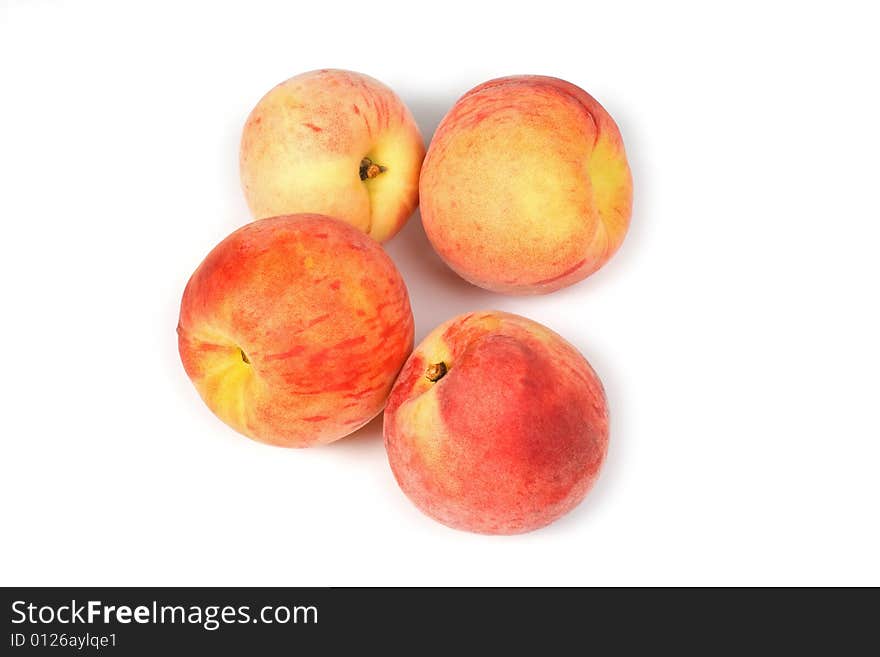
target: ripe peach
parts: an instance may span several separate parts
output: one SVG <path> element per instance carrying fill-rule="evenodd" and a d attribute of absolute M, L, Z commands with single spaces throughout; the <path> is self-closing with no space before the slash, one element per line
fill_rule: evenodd
<path fill-rule="evenodd" d="M 255 218 L 302 212 L 316 212 L 339 218 L 359 228 L 380 242 L 391 238 L 403 225 L 418 205 L 418 176 L 425 151 L 423 139 L 409 110 L 392 90 L 377 80 L 361 74 L 342 70 L 319 70 L 298 75 L 276 86 L 263 97 L 252 111 L 244 126 L 240 151 L 240 174 L 245 197 Z"/>
<path fill-rule="evenodd" d="M 486 289 L 513 294 L 541 294 L 576 283 L 600 268 L 620 246 L 629 225 L 632 200 L 632 182 L 621 136 L 614 121 L 599 103 L 579 87 L 559 79 L 540 76 L 515 76 L 488 81 L 465 94 L 443 119 L 436 132 L 423 165 L 420 182 L 421 212 L 425 231 L 436 251 L 463 278 Z"/>
<path fill-rule="evenodd" d="M 545 326 L 519 316 L 492 310 L 460 315 L 437 328 L 417 347 L 404 366 L 392 390 L 384 415 L 384 437 L 390 465 L 403 492 L 425 513 L 450 527 L 488 534 L 513 534 L 541 528 L 571 510 L 583 499 L 597 478 L 608 445 L 608 413 L 602 384 L 580 352 Z"/>
<path fill-rule="evenodd" d="M 277 446 L 301 447 L 334 441 L 358 429 L 381 411 L 397 373 L 413 347 L 413 320 L 406 288 L 396 268 L 379 244 L 345 222 L 319 215 L 305 214 L 262 219 L 238 229 L 213 249 L 192 275 L 183 295 L 178 328 L 179 350 L 183 365 L 207 406 L 223 421 L 246 436 Z"/>

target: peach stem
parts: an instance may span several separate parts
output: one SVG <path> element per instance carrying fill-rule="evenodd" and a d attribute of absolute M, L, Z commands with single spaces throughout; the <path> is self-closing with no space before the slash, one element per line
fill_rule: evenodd
<path fill-rule="evenodd" d="M 428 380 L 435 382 L 445 376 L 448 370 L 446 365 L 443 361 L 429 365 L 426 371 L 425 375 Z"/>
<path fill-rule="evenodd" d="M 369 158 L 364 157 L 361 161 L 359 171 L 360 178 L 362 181 L 375 178 L 380 174 L 386 171 L 386 167 L 376 164 Z"/>

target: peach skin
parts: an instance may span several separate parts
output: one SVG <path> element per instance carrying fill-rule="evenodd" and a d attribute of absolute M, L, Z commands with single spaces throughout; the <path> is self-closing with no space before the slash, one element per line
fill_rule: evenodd
<path fill-rule="evenodd" d="M 403 225 L 418 205 L 418 177 L 425 151 L 423 139 L 409 110 L 390 88 L 368 76 L 344 70 L 318 70 L 296 76 L 276 86 L 263 97 L 249 115 L 242 134 L 240 152 L 240 171 L 243 190 L 253 216 L 259 218 L 301 212 L 316 212 L 339 218 L 355 226 L 380 242 L 390 239 Z"/>
<path fill-rule="evenodd" d="M 263 219 L 249 224 L 231 234 L 212 250 L 190 278 L 182 298 L 178 329 L 179 353 L 186 371 L 207 406 L 224 422 L 246 436 L 275 446 L 300 447 L 331 442 L 352 432 L 380 413 L 397 374 L 413 346 L 413 320 L 406 288 L 397 269 L 378 243 L 345 222 L 319 215 L 303 214 Z"/>
<path fill-rule="evenodd" d="M 487 534 L 516 534 L 543 527 L 574 508 L 585 497 L 597 477 L 608 447 L 608 412 L 602 384 L 583 356 L 561 337 L 544 326 L 520 316 L 496 311 L 483 311 L 458 316 L 437 328 L 417 347 L 404 366 L 392 390 L 384 413 L 384 437 L 390 466 L 402 490 L 421 511 L 449 527 Z"/>
<path fill-rule="evenodd" d="M 580 281 L 601 267 L 620 246 L 628 229 L 632 203 L 632 181 L 621 135 L 613 119 L 595 99 L 578 87 L 560 79 L 540 76 L 513 76 L 489 81 L 469 91 L 454 105 L 438 127 L 425 158 L 420 181 L 421 215 L 427 236 L 441 258 L 463 278 L 483 288 L 509 294 L 545 294 Z"/>

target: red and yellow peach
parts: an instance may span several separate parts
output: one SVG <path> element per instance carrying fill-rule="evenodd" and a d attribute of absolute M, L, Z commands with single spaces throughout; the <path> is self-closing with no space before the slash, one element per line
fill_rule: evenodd
<path fill-rule="evenodd" d="M 391 89 L 369 76 L 348 71 L 325 69 L 298 75 L 280 84 L 267 93 L 251 112 L 244 127 L 240 150 L 240 171 L 243 190 L 252 214 L 256 218 L 303 212 L 317 212 L 342 219 L 381 242 L 397 233 L 418 205 L 418 177 L 425 151 L 423 139 L 409 110 Z"/>
<path fill-rule="evenodd" d="M 577 86 L 555 78 L 539 76 L 515 76 L 488 81 L 465 94 L 443 119 L 434 136 L 423 165 L 420 183 L 421 213 L 426 234 L 441 258 L 466 280 L 490 290 L 514 294 L 547 293 L 578 282 L 601 267 L 621 245 L 629 225 L 632 201 L 632 181 L 621 135 L 613 119 L 597 101 Z"/>
<path fill-rule="evenodd" d="M 608 412 L 602 384 L 581 353 L 545 326 L 516 315 L 493 311 L 470 313 L 450 320 L 433 331 L 414 351 L 395 382 L 384 413 L 384 435 L 390 466 L 402 490 L 424 513 L 451 527 L 487 534 L 510 534 L 531 531 L 552 522 L 579 504 L 595 481 L 606 454 L 608 442 Z"/>
<path fill-rule="evenodd" d="M 319 215 L 304 214 L 263 219 L 238 229 L 213 249 L 191 277 L 183 295 L 178 326 L 179 350 L 183 365 L 205 403 L 222 420 L 241 433 L 262 442 L 289 447 L 303 447 L 337 440 L 362 426 L 381 411 L 396 376 L 412 348 L 413 320 L 406 288 L 397 269 L 378 243 L 345 222 Z"/>

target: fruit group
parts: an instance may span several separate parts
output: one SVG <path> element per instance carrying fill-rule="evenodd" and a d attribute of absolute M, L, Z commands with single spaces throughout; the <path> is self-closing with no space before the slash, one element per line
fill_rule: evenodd
<path fill-rule="evenodd" d="M 620 246 L 628 229 L 632 202 L 632 182 L 621 136 L 615 122 L 597 101 L 579 87 L 559 79 L 540 76 L 515 76 L 488 81 L 465 94 L 443 119 L 434 136 L 423 166 L 420 184 L 421 212 L 425 231 L 436 251 L 452 269 L 474 284 L 494 291 L 517 294 L 547 293 L 578 282 L 601 267 Z"/>
<path fill-rule="evenodd" d="M 605 456 L 608 442 L 608 412 L 601 382 L 581 354 L 557 334 L 536 322 L 508 313 L 489 311 L 461 315 L 436 328 L 412 353 L 393 388 L 384 415 L 384 437 L 390 465 L 402 490 L 423 512 L 452 527 L 481 533 L 510 534 L 529 531 L 546 525 L 575 507 L 592 487 Z"/>
<path fill-rule="evenodd" d="M 280 446 L 301 447 L 334 441 L 356 430 L 380 412 L 396 376 L 413 346 L 413 320 L 406 288 L 397 269 L 378 243 L 345 222 L 319 215 L 306 214 L 262 219 L 238 229 L 213 249 L 191 277 L 182 297 L 178 329 L 179 350 L 183 365 L 207 405 L 222 421 L 251 438 Z"/>
<path fill-rule="evenodd" d="M 324 69 L 298 75 L 276 86 L 263 97 L 249 115 L 243 130 L 240 152 L 240 171 L 243 190 L 252 214 L 256 218 L 303 212 L 316 212 L 340 218 L 380 241 L 388 240 L 400 229 L 418 205 L 418 181 L 420 168 L 425 152 L 423 139 L 409 110 L 391 89 L 371 77 L 348 71 Z"/>

